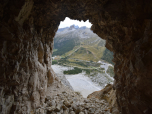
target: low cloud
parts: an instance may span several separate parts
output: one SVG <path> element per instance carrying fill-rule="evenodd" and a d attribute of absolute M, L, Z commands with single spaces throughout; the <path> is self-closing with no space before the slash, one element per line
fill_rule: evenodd
<path fill-rule="evenodd" d="M 79 26 L 80 27 L 85 26 L 89 28 L 93 25 L 89 22 L 89 21 L 88 19 L 85 23 L 84 21 L 73 20 L 67 17 L 66 16 L 65 20 L 60 22 L 59 28 L 69 27 L 74 24 Z"/>

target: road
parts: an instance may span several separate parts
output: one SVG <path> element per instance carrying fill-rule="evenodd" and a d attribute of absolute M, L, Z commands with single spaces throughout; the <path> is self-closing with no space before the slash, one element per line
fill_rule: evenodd
<path fill-rule="evenodd" d="M 108 77 L 109 79 L 113 80 L 115 79 L 111 77 L 107 72 L 109 66 L 112 66 L 113 68 L 113 65 L 103 62 L 102 63 L 101 61 L 102 65 L 100 65 L 100 67 L 105 69 L 105 73 Z"/>

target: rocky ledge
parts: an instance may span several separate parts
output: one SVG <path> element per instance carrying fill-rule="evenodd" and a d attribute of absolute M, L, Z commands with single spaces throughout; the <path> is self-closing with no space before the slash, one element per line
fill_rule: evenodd
<path fill-rule="evenodd" d="M 63 91 L 64 92 L 55 95 L 51 97 L 46 97 L 45 103 L 45 107 L 39 107 L 37 108 L 35 113 L 38 114 L 46 113 L 49 114 L 111 114 L 108 105 L 105 100 L 99 100 L 95 98 L 91 98 L 89 99 L 83 98 L 80 94 L 76 93 L 70 93 L 69 95 L 69 92 Z"/>
<path fill-rule="evenodd" d="M 106 100 L 104 101 L 108 102 L 110 110 L 111 113 L 114 114 L 120 114 L 118 110 L 118 106 L 116 100 L 116 92 L 113 88 L 113 85 L 109 84 L 105 87 L 105 88 L 99 91 L 96 91 L 89 95 L 88 96 L 87 98 L 95 98 L 99 100 Z"/>

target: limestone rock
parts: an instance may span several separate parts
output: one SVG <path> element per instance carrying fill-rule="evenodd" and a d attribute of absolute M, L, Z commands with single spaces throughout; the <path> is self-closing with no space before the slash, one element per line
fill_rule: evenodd
<path fill-rule="evenodd" d="M 58 94 L 51 97 L 47 97 L 46 102 L 51 101 L 55 101 L 56 104 L 55 104 L 50 107 L 50 104 L 49 103 L 45 103 L 47 104 L 46 109 L 48 113 L 62 113 L 60 114 L 64 113 L 66 114 L 70 113 L 71 114 L 71 113 L 76 114 L 82 114 L 86 113 L 84 114 L 93 113 L 103 112 L 105 111 L 109 114 L 110 112 L 111 111 L 107 108 L 108 106 L 109 105 L 105 102 L 101 104 L 101 102 L 104 100 L 99 101 L 98 99 L 90 98 L 92 99 L 87 99 L 87 104 L 86 102 L 86 98 L 83 98 L 83 97 L 76 94 L 72 91 L 69 89 L 71 91 L 65 92 L 65 91 L 61 93 L 65 93 L 63 94 Z M 77 98 L 77 101 L 70 102 L 74 99 L 75 98 Z M 61 98 L 64 98 L 65 101 L 62 102 Z M 67 102 L 67 107 L 65 106 L 66 104 Z M 70 106 L 69 104 L 70 103 Z"/>
<path fill-rule="evenodd" d="M 151 103 L 152 96 L 152 82 L 151 84 L 152 76 L 152 35 L 152 1 L 150 0 L 107 0 L 74 0 L 76 1 L 68 0 L 1 0 L 0 3 L 0 76 L 0 114 L 8 114 L 12 113 L 21 114 L 26 113 L 28 114 L 37 112 L 37 114 L 41 113 L 45 113 L 45 109 L 43 105 L 45 101 L 46 94 L 50 92 L 53 96 L 62 86 L 54 74 L 52 76 L 51 66 L 52 62 L 53 39 L 60 23 L 62 21 L 67 17 L 74 19 L 86 21 L 87 19 L 93 24 L 91 28 L 98 36 L 106 40 L 106 47 L 114 53 L 114 57 L 113 61 L 115 64 L 114 68 L 115 74 L 114 78 L 115 78 L 114 88 L 116 92 L 117 101 L 119 112 L 123 114 L 152 114 L 152 101 Z M 58 82 L 60 86 L 57 88 L 56 82 Z M 55 91 L 51 93 L 50 87 Z M 107 113 L 109 112 L 103 111 L 101 113 Z M 42 108 L 36 109 L 41 106 Z"/>
<path fill-rule="evenodd" d="M 113 90 L 113 88 L 111 84 L 108 84 L 105 88 L 99 91 L 93 92 L 92 94 L 88 95 L 87 99 L 88 98 L 96 98 L 100 100 L 106 100 L 109 104 L 110 109 L 112 114 L 119 114 L 118 107 L 116 99 L 117 99 L 116 96 L 116 92 L 117 91 Z"/>

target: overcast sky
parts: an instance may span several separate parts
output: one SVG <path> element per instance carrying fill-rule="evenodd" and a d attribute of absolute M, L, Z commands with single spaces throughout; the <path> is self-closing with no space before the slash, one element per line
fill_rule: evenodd
<path fill-rule="evenodd" d="M 59 28 L 69 27 L 74 24 L 79 26 L 80 27 L 85 26 L 89 28 L 93 25 L 89 22 L 89 20 L 85 21 L 87 22 L 81 21 L 81 22 L 77 20 L 73 20 L 67 17 L 66 16 L 65 20 L 60 22 Z"/>

